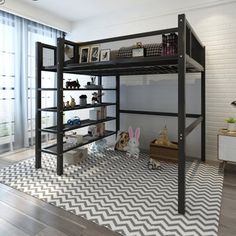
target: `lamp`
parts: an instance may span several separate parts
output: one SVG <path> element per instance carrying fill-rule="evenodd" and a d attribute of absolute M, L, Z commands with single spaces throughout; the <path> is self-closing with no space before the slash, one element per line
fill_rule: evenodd
<path fill-rule="evenodd" d="M 236 106 L 236 101 L 234 101 L 232 102 L 231 103 L 232 106 Z"/>

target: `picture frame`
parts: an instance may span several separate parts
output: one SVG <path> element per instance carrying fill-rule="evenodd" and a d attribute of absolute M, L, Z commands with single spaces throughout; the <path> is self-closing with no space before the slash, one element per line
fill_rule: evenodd
<path fill-rule="evenodd" d="M 89 61 L 89 56 L 90 48 L 88 47 L 81 47 L 80 50 L 80 54 L 79 63 L 88 63 Z"/>
<path fill-rule="evenodd" d="M 132 51 L 132 57 L 144 57 L 144 48 L 133 48 Z"/>
<path fill-rule="evenodd" d="M 100 52 L 100 61 L 109 61 L 110 60 L 110 56 L 111 50 L 109 49 L 102 49 Z"/>
<path fill-rule="evenodd" d="M 99 61 L 100 47 L 99 45 L 93 45 L 95 46 L 91 46 L 90 49 L 90 54 L 89 61 L 92 62 L 97 62 Z"/>

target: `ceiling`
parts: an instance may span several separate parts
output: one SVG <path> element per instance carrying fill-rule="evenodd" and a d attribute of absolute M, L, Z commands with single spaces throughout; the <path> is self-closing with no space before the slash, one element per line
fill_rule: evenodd
<path fill-rule="evenodd" d="M 16 0 L 21 1 L 35 7 L 40 8 L 69 21 L 76 21 L 97 16 L 103 16 L 109 13 L 134 7 L 135 5 L 139 5 L 146 4 L 148 0 L 144 1 L 144 0 L 91 0 L 40 0 L 36 1 L 30 0 Z"/>

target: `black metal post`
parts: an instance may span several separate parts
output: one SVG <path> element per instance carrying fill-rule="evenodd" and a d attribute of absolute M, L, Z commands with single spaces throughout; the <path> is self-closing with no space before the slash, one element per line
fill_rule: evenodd
<path fill-rule="evenodd" d="M 185 96 L 185 86 L 186 64 L 186 22 L 185 15 L 183 14 L 178 16 L 178 143 L 179 147 L 178 156 L 178 211 L 181 215 L 185 213 L 185 160 L 186 156 L 185 151 L 185 129 L 186 119 Z"/>
<path fill-rule="evenodd" d="M 201 114 L 203 118 L 201 125 L 201 161 L 205 161 L 205 155 L 206 131 L 206 117 L 205 113 L 206 105 L 206 99 L 205 80 L 205 71 L 206 73 L 205 64 L 205 46 L 203 49 L 203 56 L 202 54 L 203 60 L 203 65 L 204 69 L 201 73 Z"/>
<path fill-rule="evenodd" d="M 98 83 L 100 89 L 102 85 L 102 76 L 98 76 Z M 100 103 L 102 103 L 102 91 L 100 90 L 98 90 L 98 94 Z"/>
<path fill-rule="evenodd" d="M 41 109 L 40 111 L 41 105 L 41 74 L 43 55 L 43 48 L 41 43 L 37 41 L 36 46 L 36 95 L 35 99 L 36 103 L 36 114 L 35 123 L 36 129 L 35 127 L 36 132 L 35 145 L 35 167 L 36 169 L 41 168 Z"/>
<path fill-rule="evenodd" d="M 62 176 L 63 172 L 63 77 L 64 57 L 64 39 L 62 38 L 58 38 L 57 41 L 57 174 Z"/>
<path fill-rule="evenodd" d="M 118 74 L 116 77 L 116 134 L 118 134 L 118 132 L 120 129 L 120 77 Z"/>

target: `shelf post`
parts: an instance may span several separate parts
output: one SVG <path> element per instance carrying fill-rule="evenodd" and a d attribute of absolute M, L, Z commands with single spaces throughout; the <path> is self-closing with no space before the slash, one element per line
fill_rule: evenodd
<path fill-rule="evenodd" d="M 102 84 L 102 76 L 98 76 L 98 81 L 99 89 L 100 87 L 101 89 Z M 101 94 L 102 96 L 102 92 L 100 88 L 99 90 L 98 91 L 99 100 L 101 104 L 102 102 L 102 98 Z"/>
<path fill-rule="evenodd" d="M 120 77 L 118 74 L 116 77 L 116 134 L 117 136 L 119 129 L 120 131 Z"/>
<path fill-rule="evenodd" d="M 62 176 L 63 172 L 63 77 L 64 57 L 64 38 L 58 38 L 57 41 L 57 174 Z"/>
<path fill-rule="evenodd" d="M 186 65 L 186 19 L 184 14 L 178 16 L 178 143 L 179 147 L 178 156 L 178 211 L 181 215 L 185 213 L 185 163 L 186 159 L 185 146 L 185 133 L 186 115 L 185 87 Z"/>
<path fill-rule="evenodd" d="M 203 65 L 204 70 L 201 73 L 201 114 L 203 119 L 201 125 L 201 161 L 205 161 L 205 154 L 206 130 L 206 117 L 205 113 L 206 105 L 206 97 L 205 82 L 206 84 L 205 75 L 205 46 L 203 49 L 203 53 L 202 57 Z"/>
<path fill-rule="evenodd" d="M 35 168 L 37 169 L 41 168 L 41 110 L 40 112 L 41 104 L 41 89 L 40 91 L 41 85 L 41 77 L 43 54 L 43 48 L 41 43 L 37 41 L 36 46 L 36 98 L 35 96 L 36 107 L 35 126 L 36 126 L 35 131 L 36 129 L 35 146 Z"/>

